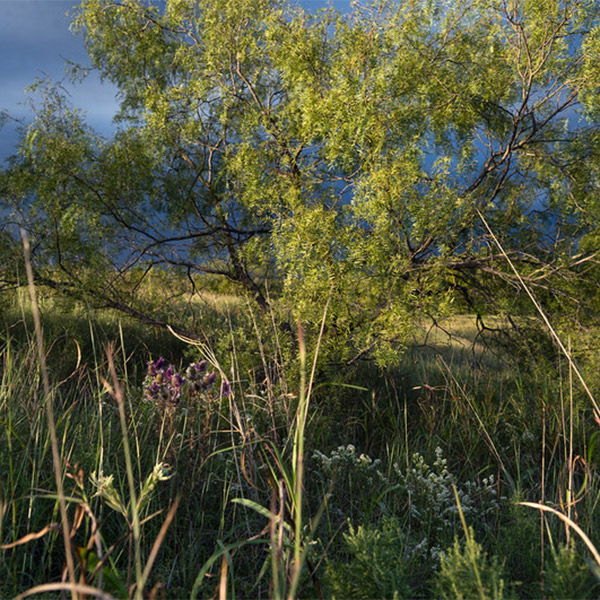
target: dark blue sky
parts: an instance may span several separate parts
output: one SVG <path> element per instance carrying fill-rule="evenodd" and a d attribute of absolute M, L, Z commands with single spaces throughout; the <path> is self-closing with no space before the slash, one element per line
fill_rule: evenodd
<path fill-rule="evenodd" d="M 82 38 L 69 32 L 70 21 L 67 13 L 77 4 L 77 0 L 0 0 L 0 111 L 6 110 L 17 118 L 26 119 L 30 111 L 24 104 L 27 98 L 25 88 L 38 78 L 47 76 L 56 82 L 65 78 L 65 61 L 70 60 L 84 65 L 88 63 Z M 116 111 L 115 90 L 110 84 L 102 84 L 97 76 L 91 74 L 82 85 L 66 85 L 73 105 L 86 111 L 88 123 L 102 134 L 110 135 L 112 117 Z M 0 130 L 0 163 L 13 152 L 17 138 L 14 125 L 10 123 Z M 300 4 L 313 11 L 331 4 L 341 11 L 348 10 L 351 0 L 300 0 Z"/>
<path fill-rule="evenodd" d="M 71 0 L 0 0 L 0 110 L 5 110 L 19 119 L 27 119 L 29 110 L 25 103 L 27 96 L 24 89 L 38 78 L 48 77 L 56 81 L 64 80 L 66 59 L 84 64 L 88 63 L 82 39 L 69 31 L 69 17 L 65 14 L 77 3 Z M 105 134 L 110 133 L 111 118 L 116 109 L 115 92 L 111 85 L 102 85 L 97 76 L 91 75 L 83 85 L 67 86 L 73 103 L 86 111 L 90 124 Z M 8 124 L 0 132 L 0 159 L 4 158 L 13 151 L 16 138 L 14 127 Z"/>

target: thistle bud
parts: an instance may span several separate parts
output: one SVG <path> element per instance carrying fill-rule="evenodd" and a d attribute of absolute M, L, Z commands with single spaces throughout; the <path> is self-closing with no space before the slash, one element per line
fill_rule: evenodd
<path fill-rule="evenodd" d="M 227 396 L 231 393 L 231 389 L 229 384 L 227 380 L 223 380 L 221 384 L 221 387 L 220 392 L 222 396 Z"/>

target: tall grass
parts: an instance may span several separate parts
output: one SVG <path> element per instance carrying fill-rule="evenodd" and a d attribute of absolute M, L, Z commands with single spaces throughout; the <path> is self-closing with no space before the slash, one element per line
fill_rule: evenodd
<path fill-rule="evenodd" d="M 368 364 L 344 371 L 328 367 L 319 347 L 324 322 L 307 344 L 301 331 L 287 340 L 270 319 L 247 313 L 246 335 L 240 335 L 242 320 L 226 315 L 214 337 L 218 343 L 163 342 L 145 330 L 117 324 L 109 330 L 117 345 L 107 348 L 95 317 L 56 329 L 57 306 L 41 313 L 41 324 L 48 323 L 41 344 L 24 307 L 0 337 L 1 382 L 0 393 L 0 545 L 0 596 L 67 592 L 108 597 L 374 597 L 434 597 L 442 574 L 450 584 L 464 566 L 473 563 L 493 588 L 525 598 L 597 591 L 594 575 L 583 559 L 597 543 L 600 491 L 598 430 L 584 396 L 568 380 L 574 365 L 554 356 L 555 368 L 531 369 L 505 356 L 488 357 L 482 344 L 475 362 L 451 344 L 441 356 L 415 346 L 394 370 L 380 371 Z M 163 354 L 183 374 L 189 362 L 204 359 L 232 391 L 226 395 L 218 383 L 195 396 L 159 401 L 148 396 L 145 364 Z M 51 428 L 43 410 L 49 398 L 54 412 L 58 461 L 53 457 Z M 577 526 L 564 528 L 563 520 L 540 519 L 540 511 L 557 511 Z M 458 337 L 470 337 L 471 320 L 455 320 Z M 61 525 L 61 496 L 69 526 Z M 40 365 L 48 362 L 46 388 Z M 464 524 L 452 490 L 457 489 Z M 72 575 L 66 561 L 69 552 L 73 555 Z M 300 342 L 292 352 L 292 337 Z"/>
<path fill-rule="evenodd" d="M 29 241 L 26 232 L 21 230 L 23 241 L 28 286 L 35 329 L 36 343 L 38 351 L 39 366 L 43 385 L 45 400 L 46 413 L 50 438 L 55 479 L 60 512 L 66 562 L 71 594 L 74 600 L 77 596 L 74 562 L 70 541 L 70 526 L 66 508 L 66 503 L 63 488 L 63 479 L 61 459 L 59 449 L 54 416 L 53 401 L 46 365 L 43 335 L 38 307 L 30 255 Z"/>

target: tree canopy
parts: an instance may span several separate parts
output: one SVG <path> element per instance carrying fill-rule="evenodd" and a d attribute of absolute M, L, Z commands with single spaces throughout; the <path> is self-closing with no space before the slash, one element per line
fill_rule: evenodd
<path fill-rule="evenodd" d="M 69 104 L 58 86 L 40 82 L 32 122 L 23 128 L 19 150 L 0 174 L 0 199 L 6 218 L 0 250 L 8 253 L 17 241 L 13 223 L 25 227 L 34 241 L 34 261 L 40 280 L 69 293 L 81 293 L 150 320 L 161 320 L 136 306 L 135 287 L 150 270 L 171 265 L 198 282 L 197 274 L 216 274 L 236 283 L 265 309 L 274 298 L 289 314 L 316 323 L 330 297 L 330 326 L 347 340 L 347 358 L 393 349 L 404 340 L 415 317 L 463 308 L 477 312 L 506 310 L 505 292 L 518 284 L 483 222 L 483 218 L 529 285 L 553 308 L 586 318 L 593 313 L 598 292 L 600 129 L 600 4 L 594 0 L 377 0 L 340 15 L 331 8 L 314 13 L 280 0 L 170 0 L 156 3 L 137 0 L 84 0 L 74 13 L 73 28 L 84 36 L 93 67 L 119 88 L 120 105 L 115 136 L 106 140 L 87 127 L 84 115 Z M 5 261 L 1 277 L 8 283 L 14 279 L 13 263 Z"/>

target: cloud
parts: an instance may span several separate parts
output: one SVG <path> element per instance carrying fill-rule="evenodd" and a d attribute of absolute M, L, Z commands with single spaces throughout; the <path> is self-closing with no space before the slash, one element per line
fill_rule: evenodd
<path fill-rule="evenodd" d="M 28 45 L 37 46 L 52 43 L 64 44 L 66 39 L 64 34 L 68 29 L 70 20 L 65 14 L 77 3 L 72 0 L 0 0 L 2 16 L 0 23 L 0 39 L 2 44 L 23 46 Z"/>
<path fill-rule="evenodd" d="M 17 118 L 26 119 L 30 112 L 26 104 L 28 97 L 24 89 L 37 79 L 47 77 L 55 81 L 62 81 L 65 77 L 65 61 L 70 60 L 84 64 L 89 63 L 82 37 L 73 34 L 69 29 L 70 19 L 66 14 L 76 4 L 76 0 L 0 0 L 0 110 L 6 110 Z M 69 93 L 72 105 L 86 111 L 89 123 L 103 134 L 110 134 L 112 118 L 118 108 L 115 98 L 116 89 L 111 85 L 101 82 L 97 75 L 92 74 L 79 85 L 64 84 Z M 14 133 L 7 127 L 0 132 L 0 156 L 5 155 L 6 148 L 14 142 Z"/>

